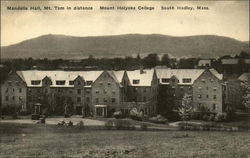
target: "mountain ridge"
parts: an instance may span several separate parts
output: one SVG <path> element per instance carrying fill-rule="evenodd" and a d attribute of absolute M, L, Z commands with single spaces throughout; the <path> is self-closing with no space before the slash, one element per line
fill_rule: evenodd
<path fill-rule="evenodd" d="M 90 55 L 97 57 L 105 57 L 109 58 L 111 57 L 134 56 L 138 53 L 143 56 L 150 53 L 167 54 L 171 56 L 179 58 L 184 57 L 216 57 L 226 55 L 235 55 L 243 51 L 249 52 L 249 41 L 241 41 L 228 37 L 213 35 L 180 36 L 173 36 L 158 34 L 130 34 L 118 35 L 96 36 L 89 36 L 83 37 L 58 34 L 47 34 L 10 45 L 1 47 L 2 58 L 26 58 L 30 57 L 35 58 L 49 58 L 54 59 L 59 57 L 63 59 L 75 59 L 88 57 Z"/>

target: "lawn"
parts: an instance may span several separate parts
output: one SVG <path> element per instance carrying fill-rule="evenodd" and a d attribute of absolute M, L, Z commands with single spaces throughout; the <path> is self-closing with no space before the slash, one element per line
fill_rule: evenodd
<path fill-rule="evenodd" d="M 185 132 L 185 131 L 127 131 L 111 130 L 85 130 L 72 127 L 60 127 L 53 125 L 31 124 L 0 123 L 0 157 L 80 157 L 93 158 L 97 157 L 101 158 L 110 157 L 124 158 L 147 157 L 151 158 L 166 157 L 174 157 L 178 158 L 183 157 L 220 157 L 224 158 L 239 157 L 249 158 L 250 154 L 250 132 L 210 132 L 204 131 L 200 132 L 192 131 Z M 180 137 L 186 134 L 188 134 L 188 137 Z"/>

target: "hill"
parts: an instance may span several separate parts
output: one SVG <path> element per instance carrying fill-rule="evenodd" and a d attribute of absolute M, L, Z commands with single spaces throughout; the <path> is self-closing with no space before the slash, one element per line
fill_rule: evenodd
<path fill-rule="evenodd" d="M 216 57 L 226 55 L 233 55 L 238 54 L 243 50 L 249 52 L 249 42 L 243 42 L 230 38 L 221 36 L 207 35 L 177 37 L 164 35 L 154 34 L 149 35 L 133 34 L 109 36 L 80 37 L 61 35 L 56 35 L 48 34 L 50 35 L 45 35 L 18 43 L 13 45 L 1 47 L 2 58 L 26 58 L 30 57 L 35 58 L 46 58 L 53 59 L 57 58 L 70 59 L 76 59 L 88 57 L 89 55 L 93 55 L 95 57 L 115 57 L 134 56 L 139 53 L 142 56 L 152 53 L 156 53 L 160 54 L 167 53 L 170 55 L 178 58 L 183 57 L 200 57 L 207 58 Z"/>

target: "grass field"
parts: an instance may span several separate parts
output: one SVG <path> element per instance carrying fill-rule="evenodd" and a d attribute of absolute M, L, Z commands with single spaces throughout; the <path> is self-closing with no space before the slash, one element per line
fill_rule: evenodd
<path fill-rule="evenodd" d="M 178 158 L 185 157 L 215 157 L 228 158 L 235 157 L 250 158 L 250 132 L 210 132 L 204 131 L 200 132 L 190 131 L 186 132 L 182 131 L 134 131 L 104 130 L 84 130 L 71 127 L 60 127 L 53 125 L 31 124 L 0 123 L 0 157 L 80 157 L 93 158 L 97 157 L 102 158 L 126 158 L 147 157 L 151 158 L 166 157 L 174 157 Z M 189 137 L 181 137 L 187 133 Z"/>

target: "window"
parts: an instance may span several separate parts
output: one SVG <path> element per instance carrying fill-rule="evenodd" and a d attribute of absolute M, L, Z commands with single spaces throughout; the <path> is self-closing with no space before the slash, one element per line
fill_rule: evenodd
<path fill-rule="evenodd" d="M 112 100 L 112 103 L 115 103 L 115 98 L 110 99 Z"/>
<path fill-rule="evenodd" d="M 63 92 L 63 89 L 62 88 L 58 88 L 57 91 L 59 92 Z"/>
<path fill-rule="evenodd" d="M 99 103 L 99 99 L 97 97 L 96 99 L 96 103 L 98 104 Z"/>
<path fill-rule="evenodd" d="M 45 89 L 45 93 L 48 93 L 48 89 Z"/>
<path fill-rule="evenodd" d="M 69 85 L 74 85 L 74 81 L 69 81 Z"/>
<path fill-rule="evenodd" d="M 60 81 L 58 81 L 60 80 L 56 81 L 56 85 L 65 85 L 65 81 L 64 80 Z"/>
<path fill-rule="evenodd" d="M 216 99 L 218 97 L 215 95 L 214 94 L 213 99 Z"/>
<path fill-rule="evenodd" d="M 198 97 L 200 99 L 203 97 L 201 96 L 203 95 L 199 94 Z"/>
<path fill-rule="evenodd" d="M 81 89 L 77 89 L 77 94 L 81 94 Z"/>
<path fill-rule="evenodd" d="M 209 95 L 206 95 L 207 98 L 209 98 Z"/>
<path fill-rule="evenodd" d="M 191 78 L 183 78 L 183 83 L 191 83 L 192 79 L 191 81 Z"/>
<path fill-rule="evenodd" d="M 146 88 L 144 88 L 143 91 L 146 92 Z"/>
<path fill-rule="evenodd" d="M 77 103 L 80 103 L 81 101 L 81 97 L 77 97 Z"/>
<path fill-rule="evenodd" d="M 133 80 L 133 84 L 139 84 L 140 80 Z"/>
<path fill-rule="evenodd" d="M 115 94 L 115 92 L 116 91 L 112 90 L 112 94 Z"/>
<path fill-rule="evenodd" d="M 88 94 L 91 92 L 89 91 L 91 90 L 87 89 L 86 92 Z"/>
<path fill-rule="evenodd" d="M 22 88 L 19 88 L 19 93 L 22 93 Z"/>
<path fill-rule="evenodd" d="M 15 100 L 15 96 L 14 97 L 13 95 L 12 100 Z"/>
<path fill-rule="evenodd" d="M 19 97 L 19 101 L 22 101 L 22 97 L 20 95 Z"/>
<path fill-rule="evenodd" d="M 214 86 L 213 91 L 216 91 L 217 89 L 217 87 L 215 87 Z"/>
<path fill-rule="evenodd" d="M 216 104 L 213 104 L 213 110 L 216 110 Z"/>
<path fill-rule="evenodd" d="M 198 103 L 198 110 L 201 110 L 202 104 L 200 103 Z"/>
<path fill-rule="evenodd" d="M 110 81 L 109 83 L 108 81 L 108 85 L 111 85 Z"/>
<path fill-rule="evenodd" d="M 103 84 L 103 82 L 99 82 L 100 86 L 104 85 Z"/>
<path fill-rule="evenodd" d="M 46 84 L 44 85 L 48 85 L 48 81 L 46 79 L 44 83 Z"/>
<path fill-rule="evenodd" d="M 86 81 L 87 86 L 88 85 L 91 85 L 92 83 L 92 81 Z"/>
<path fill-rule="evenodd" d="M 190 92 L 192 89 L 192 87 L 190 86 L 188 88 Z"/>
<path fill-rule="evenodd" d="M 32 89 L 30 88 L 28 88 L 28 92 L 32 92 Z"/>
<path fill-rule="evenodd" d="M 205 79 L 200 80 L 204 83 L 205 83 Z"/>
<path fill-rule="evenodd" d="M 144 95 L 143 100 L 145 103 L 146 101 L 146 97 Z"/>
<path fill-rule="evenodd" d="M 6 96 L 5 99 L 7 101 L 10 99 L 8 98 L 10 97 Z"/>
<path fill-rule="evenodd" d="M 8 87 L 5 92 L 8 93 Z"/>
<path fill-rule="evenodd" d="M 106 94 L 107 93 L 106 89 L 103 89 L 103 93 Z"/>
<path fill-rule="evenodd" d="M 107 103 L 107 99 L 105 98 L 103 98 L 103 100 L 106 104 Z"/>
<path fill-rule="evenodd" d="M 183 88 L 185 87 L 181 86 L 180 89 L 182 91 L 185 89 Z"/>
<path fill-rule="evenodd" d="M 170 81 L 175 82 L 176 80 L 174 78 Z"/>
<path fill-rule="evenodd" d="M 86 101 L 89 102 L 90 102 L 90 98 L 88 97 L 86 97 Z"/>
<path fill-rule="evenodd" d="M 15 89 L 13 87 L 13 92 L 15 92 Z"/>
<path fill-rule="evenodd" d="M 79 84 L 77 85 L 81 85 L 81 82 L 79 80 L 77 83 Z"/>
<path fill-rule="evenodd" d="M 69 90 L 70 95 L 72 93 L 74 92 L 71 90 Z"/>
<path fill-rule="evenodd" d="M 165 83 L 169 83 L 170 79 L 168 78 L 162 78 L 162 82 Z"/>
<path fill-rule="evenodd" d="M 209 90 L 209 87 L 206 87 L 206 90 Z"/>
<path fill-rule="evenodd" d="M 97 89 L 96 94 L 99 94 L 99 91 Z"/>
<path fill-rule="evenodd" d="M 134 88 L 134 92 L 137 92 L 138 89 L 136 88 Z"/>
<path fill-rule="evenodd" d="M 32 80 L 31 83 L 33 85 L 39 85 L 41 81 L 39 80 Z"/>

